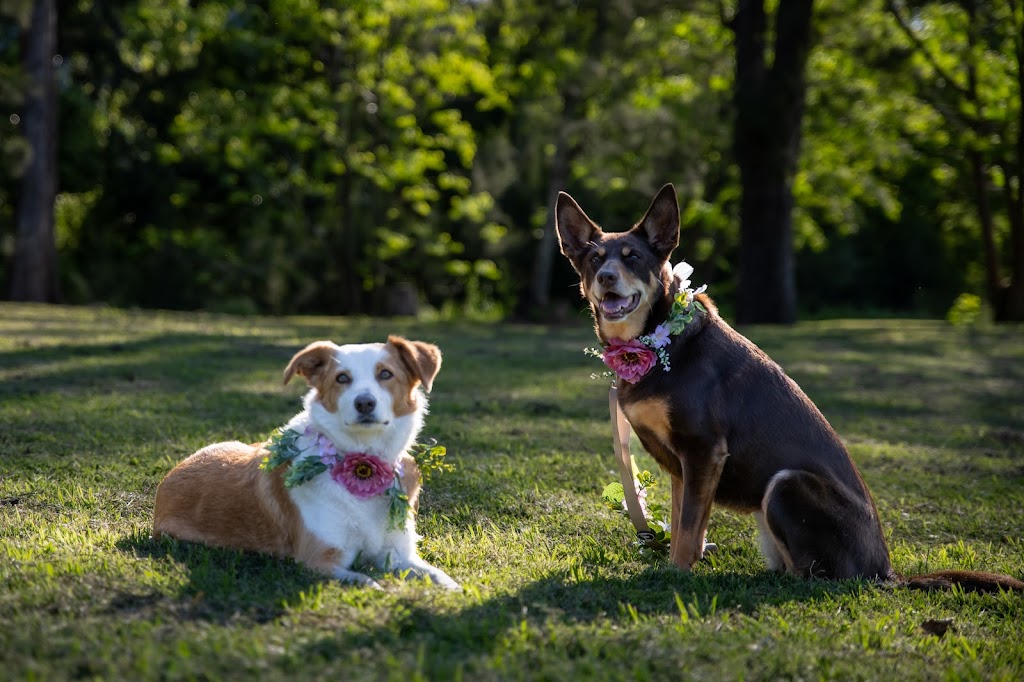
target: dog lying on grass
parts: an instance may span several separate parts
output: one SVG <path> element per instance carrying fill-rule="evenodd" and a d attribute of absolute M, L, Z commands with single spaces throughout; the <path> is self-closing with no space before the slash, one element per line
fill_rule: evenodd
<path fill-rule="evenodd" d="M 310 386 L 301 410 L 265 444 L 248 445 L 235 441 L 208 445 L 181 462 L 166 476 L 157 489 L 154 516 L 154 538 L 164 534 L 213 546 L 248 550 L 289 557 L 333 578 L 381 588 L 371 577 L 350 569 L 357 558 L 397 572 L 408 571 L 453 590 L 460 586 L 444 572 L 426 562 L 418 555 L 414 516 L 420 487 L 420 472 L 408 451 L 423 426 L 428 393 L 441 366 L 441 352 L 433 345 L 392 336 L 385 343 L 338 346 L 325 340 L 312 343 L 294 356 L 283 373 L 286 384 L 298 373 Z"/>
<path fill-rule="evenodd" d="M 560 193 L 556 206 L 556 223 L 561 249 L 581 278 L 581 292 L 591 306 L 597 335 L 605 348 L 603 358 L 616 372 L 619 403 L 646 450 L 671 477 L 671 559 L 685 571 L 702 558 L 705 533 L 713 502 L 757 516 L 761 548 L 770 569 L 829 579 L 869 578 L 925 589 L 960 586 L 966 590 L 1024 589 L 1024 583 L 1010 576 L 972 571 L 942 571 L 908 578 L 895 575 L 873 499 L 837 434 L 799 386 L 756 346 L 723 321 L 710 297 L 686 288 L 685 273 L 676 277 L 668 261 L 679 240 L 679 213 L 674 187 L 665 185 L 642 219 L 628 231 L 608 234 L 595 224 L 568 194 Z"/>

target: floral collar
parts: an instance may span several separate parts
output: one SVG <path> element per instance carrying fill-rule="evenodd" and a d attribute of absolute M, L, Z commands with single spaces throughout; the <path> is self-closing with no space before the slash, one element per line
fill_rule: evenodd
<path fill-rule="evenodd" d="M 616 338 L 610 338 L 602 351 L 590 351 L 595 355 L 599 355 L 607 366 L 620 378 L 631 384 L 635 384 L 649 372 L 659 362 L 666 373 L 672 368 L 667 350 L 673 336 L 680 334 L 695 318 L 697 312 L 706 312 L 706 308 L 694 298 L 708 288 L 704 284 L 696 290 L 689 288 L 689 276 L 694 271 L 691 265 L 681 261 L 673 270 L 673 277 L 679 285 L 668 318 L 651 333 L 626 341 Z"/>
<path fill-rule="evenodd" d="M 358 452 L 340 453 L 327 436 L 308 426 L 302 433 L 292 429 L 278 429 L 271 436 L 266 449 L 270 454 L 261 462 L 261 468 L 269 472 L 286 463 L 292 464 L 283 477 L 284 484 L 288 489 L 304 483 L 321 473 L 329 471 L 331 478 L 361 500 L 385 494 L 390 499 L 388 525 L 389 531 L 402 529 L 410 511 L 409 498 L 401 486 L 402 466 L 392 466 L 381 458 L 370 454 Z M 298 459 L 299 454 L 311 451 L 317 455 Z"/>

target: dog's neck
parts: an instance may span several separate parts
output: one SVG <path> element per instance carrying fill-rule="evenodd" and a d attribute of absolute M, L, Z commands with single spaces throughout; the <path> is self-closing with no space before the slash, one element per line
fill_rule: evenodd
<path fill-rule="evenodd" d="M 302 433 L 308 425 L 328 437 L 340 452 L 361 452 L 377 456 L 393 464 L 397 463 L 403 454 L 411 447 L 422 428 L 427 407 L 426 395 L 420 395 L 420 408 L 409 414 L 394 418 L 393 422 L 387 426 L 357 427 L 345 426 L 339 423 L 335 413 L 331 413 L 315 398 L 315 391 L 311 391 L 304 399 L 305 409 L 290 420 L 286 427 Z"/>
<path fill-rule="evenodd" d="M 677 334 L 672 337 L 672 344 L 683 342 L 694 336 L 706 327 L 710 320 L 711 316 L 717 314 L 717 307 L 709 296 L 705 293 L 699 293 L 693 298 L 705 308 L 704 312 L 698 309 L 694 311 L 694 320 L 688 324 Z M 680 290 L 678 281 L 672 280 L 666 289 L 666 294 L 661 303 L 667 306 L 662 318 L 652 317 L 655 327 L 663 321 L 671 309 L 672 302 Z"/>

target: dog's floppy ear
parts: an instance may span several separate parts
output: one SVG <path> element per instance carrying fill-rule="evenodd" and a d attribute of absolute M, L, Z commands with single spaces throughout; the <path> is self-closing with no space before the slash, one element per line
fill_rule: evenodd
<path fill-rule="evenodd" d="M 336 348 L 334 344 L 328 341 L 318 341 L 310 344 L 305 348 L 294 355 L 292 359 L 284 371 L 283 380 L 286 385 L 296 373 L 303 376 L 312 387 L 313 379 L 322 372 L 330 368 Z"/>
<path fill-rule="evenodd" d="M 440 350 L 437 346 L 423 342 L 415 341 L 409 341 L 401 337 L 392 335 L 388 337 L 387 343 L 395 348 L 401 361 L 411 374 L 421 382 L 425 390 L 429 393 L 432 387 L 432 383 L 440 368 L 442 359 Z"/>
<path fill-rule="evenodd" d="M 642 219 L 632 230 L 647 241 L 661 260 L 667 260 L 679 242 L 680 217 L 676 195 L 673 184 L 669 183 L 660 190 Z"/>
<path fill-rule="evenodd" d="M 579 272 L 578 261 L 587 250 L 587 244 L 598 238 L 603 234 L 601 230 L 583 211 L 571 196 L 564 192 L 560 192 L 556 201 L 555 214 L 556 229 L 559 240 L 561 251 Z"/>

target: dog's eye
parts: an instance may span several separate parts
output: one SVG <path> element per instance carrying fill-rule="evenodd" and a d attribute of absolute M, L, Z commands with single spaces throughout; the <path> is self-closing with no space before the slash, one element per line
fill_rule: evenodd
<path fill-rule="evenodd" d="M 595 265 L 600 264 L 602 260 L 602 256 L 598 253 L 595 253 L 590 256 L 591 263 Z"/>
<path fill-rule="evenodd" d="M 336 382 L 340 384 L 349 384 L 352 380 L 350 376 L 346 373 L 339 373 L 336 378 Z"/>
<path fill-rule="evenodd" d="M 638 253 L 634 252 L 630 252 L 626 254 L 625 253 L 624 258 L 631 261 L 639 260 L 640 257 Z"/>
<path fill-rule="evenodd" d="M 383 380 L 391 379 L 394 375 L 390 370 L 386 369 L 381 369 L 378 375 L 378 379 Z"/>

